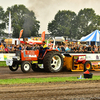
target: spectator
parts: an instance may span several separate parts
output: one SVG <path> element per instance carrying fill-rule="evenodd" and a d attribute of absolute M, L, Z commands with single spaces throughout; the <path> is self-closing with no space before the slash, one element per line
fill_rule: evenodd
<path fill-rule="evenodd" d="M 59 47 L 58 45 L 57 50 L 59 50 L 60 52 L 61 48 L 60 45 Z"/>
<path fill-rule="evenodd" d="M 87 47 L 85 46 L 83 46 L 83 52 L 86 53 L 87 53 Z"/>
<path fill-rule="evenodd" d="M 64 52 L 65 52 L 65 50 L 64 45 L 61 45 L 61 51 Z"/>
<path fill-rule="evenodd" d="M 26 50 L 32 50 L 32 45 L 28 44 L 26 48 Z"/>
<path fill-rule="evenodd" d="M 15 49 L 15 45 L 13 43 L 11 50 L 10 48 L 9 52 L 15 52 L 16 50 Z M 9 48 L 8 47 L 8 49 L 9 49 Z"/>
<path fill-rule="evenodd" d="M 6 42 L 4 40 L 3 44 L 5 48 L 6 46 Z"/>
<path fill-rule="evenodd" d="M 94 52 L 97 53 L 98 51 L 98 46 L 95 46 Z"/>
<path fill-rule="evenodd" d="M 71 52 L 71 46 L 68 46 L 67 50 L 65 51 L 67 52 Z"/>
<path fill-rule="evenodd" d="M 83 52 L 82 48 L 83 50 L 82 45 L 80 45 L 79 48 L 79 52 L 82 53 Z"/>
<path fill-rule="evenodd" d="M 88 51 L 91 52 L 91 45 L 88 46 Z"/>
<path fill-rule="evenodd" d="M 94 53 L 94 50 L 92 45 L 91 48 L 91 52 Z"/>
<path fill-rule="evenodd" d="M 0 43 L 0 51 L 4 51 L 5 47 L 4 47 L 3 43 Z"/>
<path fill-rule="evenodd" d="M 22 50 L 21 44 L 19 47 L 19 50 Z"/>
<path fill-rule="evenodd" d="M 76 51 L 74 51 L 74 46 L 72 45 L 71 47 L 71 51 L 72 53 Z"/>
<path fill-rule="evenodd" d="M 67 51 L 68 47 L 67 43 L 65 46 L 65 51 Z"/>
<path fill-rule="evenodd" d="M 74 46 L 74 52 L 78 52 L 77 46 Z"/>
<path fill-rule="evenodd" d="M 50 44 L 48 45 L 49 49 L 53 49 L 53 48 L 52 44 Z"/>
<path fill-rule="evenodd" d="M 57 49 L 57 45 L 55 45 L 53 49 Z"/>
<path fill-rule="evenodd" d="M 6 47 L 8 46 L 5 47 L 5 52 L 8 53 L 9 51 L 10 50 Z"/>
<path fill-rule="evenodd" d="M 100 54 L 100 46 L 98 46 L 98 51 Z"/>

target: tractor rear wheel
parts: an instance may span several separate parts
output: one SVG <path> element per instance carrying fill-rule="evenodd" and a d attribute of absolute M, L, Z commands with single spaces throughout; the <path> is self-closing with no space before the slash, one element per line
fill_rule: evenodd
<path fill-rule="evenodd" d="M 45 71 L 54 72 L 58 72 L 62 70 L 63 64 L 63 57 L 62 56 L 59 52 L 51 51 L 47 53 L 44 58 L 43 61 Z"/>
<path fill-rule="evenodd" d="M 15 71 L 20 67 L 16 64 L 12 66 L 9 66 L 9 68 L 11 71 Z"/>
<path fill-rule="evenodd" d="M 30 62 L 26 61 L 24 61 L 23 63 L 22 61 L 21 68 L 22 72 L 26 73 L 30 71 L 31 67 L 31 66 Z"/>
<path fill-rule="evenodd" d="M 91 62 L 90 61 L 86 61 L 84 65 L 84 71 L 89 70 L 89 72 L 92 68 Z"/>

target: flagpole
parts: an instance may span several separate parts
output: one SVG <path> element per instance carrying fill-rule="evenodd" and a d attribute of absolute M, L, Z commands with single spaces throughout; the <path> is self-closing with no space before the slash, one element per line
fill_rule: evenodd
<path fill-rule="evenodd" d="M 9 29 L 8 29 L 8 33 L 9 35 L 8 36 L 10 38 L 10 34 L 11 34 L 11 11 L 9 11 Z M 8 44 L 9 44 L 9 41 L 8 41 Z M 8 40 L 10 40 L 8 39 Z"/>
<path fill-rule="evenodd" d="M 9 35 L 11 32 L 11 11 L 9 11 Z"/>

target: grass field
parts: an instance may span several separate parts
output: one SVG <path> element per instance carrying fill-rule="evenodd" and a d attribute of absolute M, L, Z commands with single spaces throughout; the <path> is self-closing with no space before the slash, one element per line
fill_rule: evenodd
<path fill-rule="evenodd" d="M 51 82 L 60 82 L 73 81 L 79 81 L 88 80 L 86 81 L 91 80 L 100 80 L 100 76 L 93 76 L 92 78 L 88 79 L 77 79 L 77 77 L 56 77 L 42 78 L 31 78 L 17 79 L 0 79 L 0 84 L 18 84 L 31 83 L 38 83 Z M 0 61 L 0 66 L 4 66 L 7 67 L 6 64 L 5 60 L 4 62 L 3 60 L 1 63 Z"/>
<path fill-rule="evenodd" d="M 31 78 L 17 79 L 0 79 L 0 84 L 19 84 L 32 83 L 39 83 L 52 82 L 60 82 L 73 81 L 81 81 L 88 80 L 86 81 L 91 80 L 100 80 L 100 76 L 93 76 L 92 78 L 88 79 L 77 79 L 77 77 L 56 77 L 42 78 Z"/>
<path fill-rule="evenodd" d="M 3 66 L 7 66 L 6 63 L 6 61 L 0 61 L 0 67 Z"/>

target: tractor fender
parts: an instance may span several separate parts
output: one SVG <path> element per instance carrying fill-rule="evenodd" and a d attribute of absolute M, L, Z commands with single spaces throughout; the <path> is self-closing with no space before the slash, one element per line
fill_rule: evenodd
<path fill-rule="evenodd" d="M 46 49 L 44 55 L 43 53 L 43 58 L 42 56 L 41 60 L 44 59 L 45 55 L 49 52 L 53 52 L 54 51 L 59 52 L 59 50 L 55 49 L 56 50 L 50 49 Z"/>

